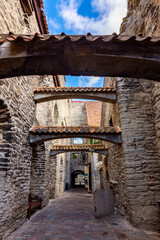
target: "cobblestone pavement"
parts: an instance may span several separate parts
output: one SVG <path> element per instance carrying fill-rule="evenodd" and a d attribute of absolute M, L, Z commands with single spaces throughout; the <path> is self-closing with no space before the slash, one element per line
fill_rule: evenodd
<path fill-rule="evenodd" d="M 11 235 L 6 239 L 11 240 L 57 240 L 61 239 L 66 240 L 97 240 L 101 239 L 110 240 L 156 240 L 160 239 L 160 235 L 159 237 L 158 234 L 149 234 L 143 231 L 138 230 L 134 228 L 127 222 L 117 215 L 113 215 L 107 218 L 103 219 L 97 219 L 94 217 L 93 206 L 93 202 L 92 195 L 87 193 L 84 189 L 77 189 L 70 191 L 66 192 L 59 198 L 52 201 L 44 208 L 40 212 L 34 216 Z"/>

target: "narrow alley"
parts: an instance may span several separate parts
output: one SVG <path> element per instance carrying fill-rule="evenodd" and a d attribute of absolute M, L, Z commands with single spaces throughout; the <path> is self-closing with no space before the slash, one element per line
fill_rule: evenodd
<path fill-rule="evenodd" d="M 22 226 L 7 238 L 9 240 L 57 240 L 61 239 L 68 240 L 77 240 L 81 239 L 86 240 L 99 240 L 97 239 L 116 240 L 157 240 L 159 239 L 159 235 L 155 233 L 157 235 L 152 235 L 134 228 L 126 221 L 119 216 L 114 214 L 106 218 L 98 219 L 94 217 L 93 202 L 92 194 L 87 193 L 84 189 L 80 189 L 76 188 L 66 192 L 58 198 L 53 200 L 44 208 L 38 213 L 32 216 L 31 220 L 22 225 Z"/>
<path fill-rule="evenodd" d="M 101 239 L 110 240 L 160 240 L 160 0 L 79 0 L 0 0 L 0 240 L 97 240 Z"/>

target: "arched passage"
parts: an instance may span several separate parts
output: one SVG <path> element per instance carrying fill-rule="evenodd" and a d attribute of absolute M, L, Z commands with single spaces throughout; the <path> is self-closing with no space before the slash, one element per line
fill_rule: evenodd
<path fill-rule="evenodd" d="M 85 187 L 84 180 L 84 171 L 80 170 L 77 170 L 71 173 L 71 184 L 73 188 L 76 187 Z"/>

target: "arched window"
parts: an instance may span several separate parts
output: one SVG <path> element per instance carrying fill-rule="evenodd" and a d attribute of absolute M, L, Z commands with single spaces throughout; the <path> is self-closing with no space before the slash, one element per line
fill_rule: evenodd
<path fill-rule="evenodd" d="M 59 116 L 59 114 L 58 107 L 57 102 L 54 107 L 54 117 L 55 119 L 53 120 L 57 121 Z"/>
<path fill-rule="evenodd" d="M 109 121 L 109 126 L 113 126 L 113 123 L 112 116 Z"/>

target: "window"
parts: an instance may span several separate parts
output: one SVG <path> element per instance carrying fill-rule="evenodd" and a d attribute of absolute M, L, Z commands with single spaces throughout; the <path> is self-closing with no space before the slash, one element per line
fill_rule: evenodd
<path fill-rule="evenodd" d="M 74 144 L 83 144 L 83 138 L 74 138 Z"/>
<path fill-rule="evenodd" d="M 109 126 L 113 126 L 113 123 L 112 116 L 109 121 Z"/>
<path fill-rule="evenodd" d="M 59 115 L 58 107 L 57 102 L 54 107 L 54 117 L 57 122 Z"/>
<path fill-rule="evenodd" d="M 74 153 L 73 153 L 72 157 L 73 155 L 73 159 L 77 159 L 78 158 L 78 154 Z"/>
<path fill-rule="evenodd" d="M 29 16 L 32 15 L 33 9 L 33 7 L 32 0 L 20 0 L 22 7 L 24 12 L 28 14 Z"/>

